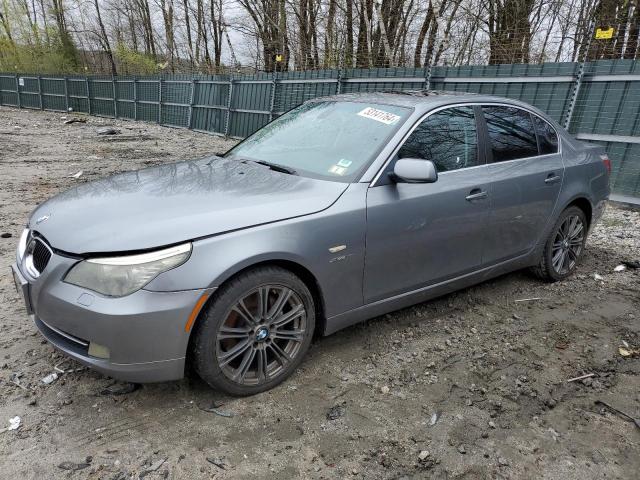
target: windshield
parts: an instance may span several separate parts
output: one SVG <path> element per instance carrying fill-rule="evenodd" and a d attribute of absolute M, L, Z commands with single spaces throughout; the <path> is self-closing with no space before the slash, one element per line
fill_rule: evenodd
<path fill-rule="evenodd" d="M 411 112 L 409 108 L 371 103 L 326 101 L 306 103 L 281 116 L 242 142 L 225 155 L 226 158 L 234 158 L 273 164 L 300 175 L 343 182 L 351 181 L 361 174 Z"/>

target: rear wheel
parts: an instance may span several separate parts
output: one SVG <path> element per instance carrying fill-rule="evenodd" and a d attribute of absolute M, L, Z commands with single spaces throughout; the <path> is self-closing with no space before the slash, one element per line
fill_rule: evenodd
<path fill-rule="evenodd" d="M 587 233 L 587 223 L 585 214 L 580 208 L 573 206 L 566 209 L 560 216 L 553 228 L 546 242 L 540 263 L 532 269 L 535 275 L 547 281 L 557 281 L 565 278 L 572 274 L 584 251 Z"/>
<path fill-rule="evenodd" d="M 315 325 L 315 319 L 313 297 L 304 283 L 292 273 L 279 267 L 263 267 L 241 274 L 217 291 L 211 304 L 200 320 L 193 342 L 194 365 L 199 375 L 211 386 L 234 395 L 250 395 L 270 389 L 281 382 L 293 373 L 302 360 L 310 345 Z"/>

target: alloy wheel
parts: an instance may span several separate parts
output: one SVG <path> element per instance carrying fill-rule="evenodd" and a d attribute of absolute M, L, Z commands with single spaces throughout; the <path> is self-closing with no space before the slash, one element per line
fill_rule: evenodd
<path fill-rule="evenodd" d="M 307 325 L 307 312 L 300 296 L 287 286 L 274 284 L 268 284 L 259 286 L 239 298 L 231 308 L 218 331 L 216 341 L 216 355 L 219 366 L 225 376 L 235 383 L 243 385 L 260 385 L 283 373 L 301 351 Z"/>
<path fill-rule="evenodd" d="M 565 219 L 556 232 L 552 246 L 552 265 L 556 273 L 563 275 L 572 270 L 575 266 L 577 260 L 582 252 L 584 239 L 584 223 L 578 215 L 570 215 Z"/>

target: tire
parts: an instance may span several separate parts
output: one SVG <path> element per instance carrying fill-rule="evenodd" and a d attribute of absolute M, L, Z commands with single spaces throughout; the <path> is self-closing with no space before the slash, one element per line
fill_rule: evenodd
<path fill-rule="evenodd" d="M 585 213 L 579 208 L 574 205 L 564 210 L 554 225 L 546 241 L 539 264 L 530 270 L 539 278 L 551 282 L 562 280 L 572 274 L 585 249 L 588 225 Z"/>
<path fill-rule="evenodd" d="M 248 396 L 271 389 L 289 377 L 296 369 L 309 349 L 315 326 L 315 311 L 313 297 L 304 283 L 290 271 L 279 267 L 270 266 L 257 268 L 241 274 L 224 285 L 217 291 L 206 309 L 200 316 L 193 339 L 191 352 L 195 369 L 199 376 L 213 388 L 238 396 Z"/>

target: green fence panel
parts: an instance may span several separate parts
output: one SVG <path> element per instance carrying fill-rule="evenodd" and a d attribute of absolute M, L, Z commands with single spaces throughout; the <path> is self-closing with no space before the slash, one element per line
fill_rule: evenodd
<path fill-rule="evenodd" d="M 226 111 L 230 87 L 226 81 L 219 80 L 209 77 L 204 78 L 200 78 L 195 81 L 191 119 L 191 128 L 202 131 L 217 133 L 224 133 L 225 129 Z"/>
<path fill-rule="evenodd" d="M 613 168 L 611 180 L 614 193 L 640 197 L 640 62 L 633 60 L 608 60 L 580 64 L 576 63 L 520 64 L 451 67 L 350 69 L 260 73 L 253 75 L 174 75 L 135 77 L 34 75 L 30 74 L 0 74 L 0 104 L 28 108 L 77 112 L 151 122 L 240 138 L 248 136 L 277 116 L 311 99 L 342 93 L 416 90 L 425 88 L 492 95 L 521 100 L 537 107 L 565 126 L 580 139 L 603 145 L 609 153 Z"/>
<path fill-rule="evenodd" d="M 16 76 L 8 75 L 2 75 L 0 78 L 0 105 L 19 106 L 18 99 L 17 89 L 18 81 Z"/>

